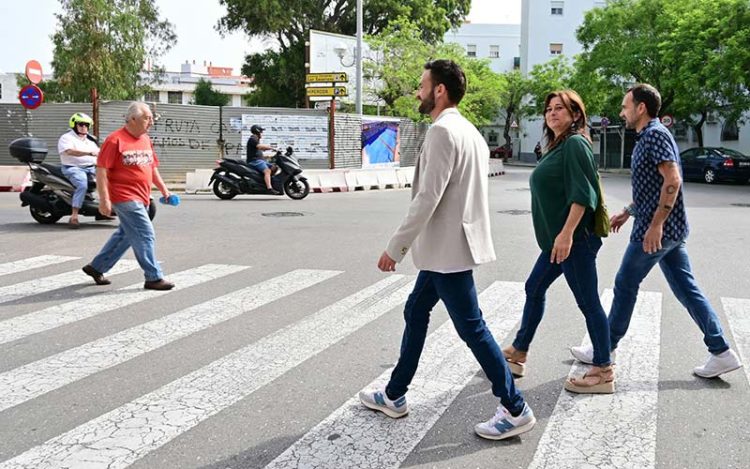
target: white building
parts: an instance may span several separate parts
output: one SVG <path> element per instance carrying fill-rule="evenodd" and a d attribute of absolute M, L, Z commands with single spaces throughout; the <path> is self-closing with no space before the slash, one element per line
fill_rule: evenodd
<path fill-rule="evenodd" d="M 146 101 L 151 102 L 177 104 L 192 104 L 196 85 L 201 78 L 210 81 L 214 90 L 230 96 L 229 106 L 239 107 L 244 105 L 243 98 L 252 91 L 251 83 L 252 79 L 245 76 L 232 74 L 233 69 L 226 67 L 218 67 L 204 61 L 202 66 L 186 61 L 181 67 L 181 72 L 166 72 L 159 82 L 149 84 L 152 90 L 142 98 Z"/>
<path fill-rule="evenodd" d="M 581 26 L 586 12 L 596 7 L 606 7 L 607 0 L 522 0 L 521 49 L 521 69 L 524 74 L 528 73 L 536 64 L 542 64 L 559 55 L 572 57 L 582 52 L 582 46 L 577 40 L 575 35 L 577 28 Z M 715 116 L 711 116 L 703 128 L 704 146 L 721 146 L 738 150 L 744 153 L 750 153 L 750 126 L 739 127 L 739 132 L 729 123 L 722 122 Z M 533 148 L 542 136 L 542 121 L 540 117 L 536 119 L 528 119 L 521 123 L 521 153 L 525 160 L 533 161 Z M 696 146 L 698 142 L 691 129 L 677 123 L 672 129 L 680 149 Z M 597 142 L 595 142 L 595 152 L 599 151 Z"/>
<path fill-rule="evenodd" d="M 0 73 L 0 103 L 18 103 L 18 95 L 20 90 L 17 84 L 16 75 L 15 73 Z"/>
<path fill-rule="evenodd" d="M 466 52 L 467 56 L 490 60 L 490 68 L 497 73 L 503 73 L 520 68 L 520 38 L 521 26 L 517 24 L 482 24 L 466 23 L 456 29 L 449 31 L 444 37 L 444 42 L 458 44 L 463 47 Z M 505 124 L 499 109 L 499 115 L 491 125 L 482 127 L 480 131 L 491 148 L 503 145 L 505 143 L 502 136 Z"/>
<path fill-rule="evenodd" d="M 503 73 L 518 68 L 520 60 L 520 24 L 482 24 L 466 23 L 456 29 L 449 31 L 444 37 L 444 42 L 460 44 L 465 50 L 468 56 L 485 59 L 489 59 L 492 70 L 498 73 Z"/>

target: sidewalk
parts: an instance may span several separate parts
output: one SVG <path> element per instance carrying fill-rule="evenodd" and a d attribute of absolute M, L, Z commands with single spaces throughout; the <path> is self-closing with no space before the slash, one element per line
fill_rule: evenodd
<path fill-rule="evenodd" d="M 517 167 L 532 168 L 536 167 L 538 163 L 534 162 L 530 162 L 513 160 L 509 160 L 504 162 L 507 167 Z M 601 167 L 597 169 L 601 173 L 615 174 L 630 175 L 632 171 L 628 168 L 601 168 Z"/>
<path fill-rule="evenodd" d="M 363 169 L 357 168 L 326 170 L 304 170 L 302 176 L 306 177 L 312 192 L 341 192 L 411 187 L 414 174 L 414 167 L 396 167 L 392 168 Z M 206 170 L 200 169 L 187 174 L 184 187 L 185 193 L 194 193 L 212 190 L 209 181 L 213 172 L 212 168 Z M 490 160 L 488 177 L 493 177 L 505 174 L 504 164 L 499 160 Z"/>
<path fill-rule="evenodd" d="M 395 167 L 391 168 L 364 169 L 356 168 L 325 170 L 304 170 L 302 175 L 308 179 L 312 192 L 343 192 L 361 190 L 369 190 L 410 187 L 414 176 L 414 167 Z M 169 189 L 173 191 L 183 191 L 187 193 L 210 192 L 213 188 L 208 184 L 214 169 L 200 169 L 187 173 L 184 181 L 165 180 Z M 17 192 L 28 184 L 28 166 L 0 166 L 0 192 L 12 191 Z M 504 166 L 501 160 L 490 160 L 488 177 L 493 177 L 505 174 Z"/>

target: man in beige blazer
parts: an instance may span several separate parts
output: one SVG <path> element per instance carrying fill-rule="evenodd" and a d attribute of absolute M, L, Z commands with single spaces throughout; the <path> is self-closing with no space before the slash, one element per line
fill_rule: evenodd
<path fill-rule="evenodd" d="M 384 272 L 395 271 L 396 263 L 402 261 L 410 248 L 415 266 L 420 270 L 414 288 L 405 306 L 404 315 L 406 325 L 401 344 L 400 358 L 386 387 L 361 392 L 359 398 L 364 405 L 394 418 L 405 416 L 408 412 L 405 394 L 416 371 L 426 337 L 431 310 L 439 300 L 443 301 L 459 335 L 467 344 L 492 383 L 493 394 L 501 399 L 496 413 L 491 419 L 475 426 L 476 433 L 483 438 L 499 440 L 531 430 L 536 421 L 532 411 L 514 385 L 513 379 L 498 345 L 483 320 L 472 274 L 473 268 L 496 259 L 490 229 L 487 179 L 489 150 L 478 130 L 458 112 L 457 106 L 465 94 L 466 80 L 464 73 L 458 65 L 449 60 L 434 60 L 425 65 L 417 97 L 421 113 L 430 115 L 434 123 L 428 131 L 416 165 L 412 189 L 412 200 L 406 217 L 391 239 L 377 266 Z"/>

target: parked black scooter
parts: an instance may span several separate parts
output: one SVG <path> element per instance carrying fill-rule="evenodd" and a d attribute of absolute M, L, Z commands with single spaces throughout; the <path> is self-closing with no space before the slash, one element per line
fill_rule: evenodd
<path fill-rule="evenodd" d="M 213 183 L 213 193 L 222 200 L 229 200 L 240 194 L 268 194 L 262 173 L 249 166 L 242 160 L 229 159 L 217 160 L 219 167 L 215 168 L 214 172 L 209 181 L 209 185 Z M 305 177 L 301 176 L 302 169 L 294 156 L 292 147 L 287 147 L 285 154 L 278 149 L 272 161 L 278 166 L 279 170 L 271 179 L 272 187 L 282 195 L 285 194 L 292 199 L 300 200 L 306 197 L 310 191 L 310 186 Z"/>
<path fill-rule="evenodd" d="M 63 217 L 71 214 L 71 207 L 72 199 L 75 188 L 63 174 L 60 166 L 43 162 L 48 152 L 46 141 L 36 138 L 19 138 L 9 144 L 10 155 L 29 166 L 32 185 L 26 188 L 20 193 L 21 205 L 29 207 L 32 218 L 42 224 L 53 224 Z M 98 201 L 95 197 L 96 191 L 96 184 L 93 179 L 89 179 L 88 187 L 82 207 L 79 211 L 79 215 L 103 218 L 98 210 Z M 153 199 L 148 211 L 150 219 L 155 217 L 156 209 Z"/>

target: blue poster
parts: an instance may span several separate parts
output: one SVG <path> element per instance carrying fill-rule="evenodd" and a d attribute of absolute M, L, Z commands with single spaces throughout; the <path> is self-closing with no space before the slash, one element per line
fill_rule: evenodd
<path fill-rule="evenodd" d="M 389 118 L 368 117 L 362 120 L 362 168 L 391 167 L 399 167 L 399 127 L 400 119 Z"/>

